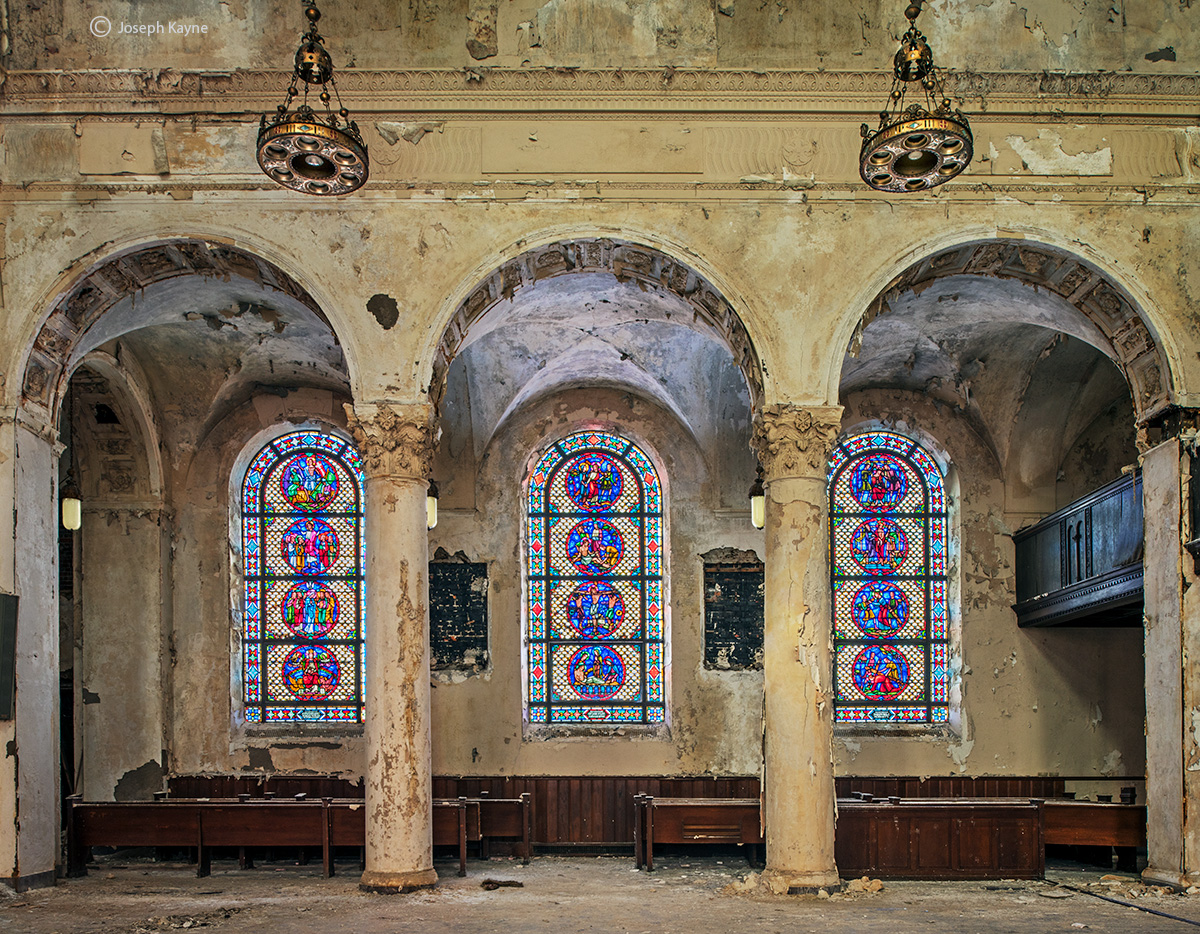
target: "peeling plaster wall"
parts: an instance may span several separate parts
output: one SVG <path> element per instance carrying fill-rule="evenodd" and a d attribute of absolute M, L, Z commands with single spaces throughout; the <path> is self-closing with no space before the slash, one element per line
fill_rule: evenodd
<path fill-rule="evenodd" d="M 952 581 L 957 578 L 958 600 L 952 600 L 951 616 L 961 688 L 960 726 L 956 733 L 941 735 L 896 735 L 881 731 L 838 730 L 834 740 L 838 774 L 891 776 L 984 775 L 1141 776 L 1145 768 L 1142 629 L 1019 630 L 1013 613 L 1014 573 L 1013 525 L 1005 510 L 1004 485 L 994 458 L 962 416 L 914 395 L 877 390 L 859 394 L 848 402 L 844 424 L 850 426 L 867 419 L 926 434 L 942 446 L 952 463 Z"/>
<path fill-rule="evenodd" d="M 488 561 L 491 668 L 479 676 L 433 686 L 433 769 L 435 774 L 727 774 L 758 774 L 761 763 L 762 672 L 716 672 L 703 670 L 703 553 L 720 546 L 750 549 L 761 555 L 762 535 L 751 527 L 745 514 L 722 515 L 713 508 L 720 502 L 714 491 L 734 478 L 708 473 L 702 452 L 674 418 L 660 408 L 630 394 L 604 389 L 571 389 L 526 407 L 503 426 L 480 461 L 475 499 L 479 510 L 443 513 L 430 537 L 430 550 L 464 551 L 472 561 Z M 521 495 L 529 460 L 548 440 L 596 424 L 610 426 L 644 444 L 661 469 L 668 504 L 670 624 L 669 736 L 639 735 L 632 729 L 609 736 L 549 735 L 522 737 L 522 596 Z M 748 448 L 742 448 L 742 471 L 751 460 Z"/>
<path fill-rule="evenodd" d="M 75 711 L 80 745 L 75 754 L 82 757 L 82 791 L 88 801 L 145 799 L 161 788 L 161 768 L 163 692 L 160 652 L 161 600 L 161 531 L 157 515 L 113 508 L 87 511 L 80 535 L 82 546 L 82 667 L 75 677 L 84 703 Z M 134 780 L 126 778 L 146 766 L 151 767 Z"/>
<path fill-rule="evenodd" d="M 521 0 L 500 4 L 459 0 L 366 0 L 354 3 L 327 3 L 320 24 L 337 67 L 394 67 L 397 48 L 412 67 L 485 65 L 613 66 L 643 64 L 792 68 L 800 61 L 813 68 L 876 68 L 894 53 L 896 39 L 904 30 L 903 5 L 866 0 L 835 4 L 667 0 Z M 113 0 L 101 8 L 58 1 L 8 5 L 12 68 L 146 68 L 161 71 L 156 80 L 169 85 L 183 68 L 290 67 L 290 52 L 306 24 L 297 5 L 278 0 L 262 2 L 202 0 L 184 10 L 167 0 Z M 1166 0 L 1116 4 L 1082 0 L 1046 0 L 1035 4 L 1004 0 L 953 0 L 928 7 L 919 24 L 934 44 L 940 63 L 959 68 L 1043 71 L 1193 70 L 1200 47 L 1193 6 Z M 110 23 L 92 21 L 99 11 Z"/>

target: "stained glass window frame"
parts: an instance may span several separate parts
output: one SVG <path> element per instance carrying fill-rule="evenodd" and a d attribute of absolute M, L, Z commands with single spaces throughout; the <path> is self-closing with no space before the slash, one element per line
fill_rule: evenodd
<path fill-rule="evenodd" d="M 669 661 L 667 630 L 667 570 L 665 496 L 659 470 L 639 444 L 611 429 L 579 430 L 548 445 L 535 462 L 527 486 L 523 512 L 525 537 L 525 663 L 524 720 L 532 731 L 554 727 L 615 729 L 627 727 L 661 729 L 666 726 Z M 595 519 L 621 523 L 626 530 L 637 530 L 639 546 L 632 574 L 616 574 L 583 570 L 577 563 L 573 572 L 564 573 L 555 560 L 560 557 L 570 562 L 571 533 Z M 638 690 L 632 698 L 621 698 L 623 680 L 614 700 L 604 697 L 581 698 L 558 689 L 575 690 L 561 678 L 561 669 L 567 668 L 567 682 L 579 652 L 592 645 L 621 655 L 622 673 L 634 657 L 638 665 Z M 564 505 L 570 497 L 566 486 L 571 466 L 593 455 L 608 459 L 623 472 L 617 503 L 623 502 L 629 490 L 623 485 L 632 482 L 637 490 L 633 508 L 612 510 L 596 506 Z M 574 637 L 564 637 L 572 609 L 567 606 L 589 581 L 623 590 L 620 627 L 591 639 L 576 628 Z M 637 619 L 631 635 L 626 610 L 630 595 L 637 595 Z M 555 590 L 576 584 L 566 597 L 556 599 Z M 568 651 L 573 653 L 566 664 L 554 665 Z M 624 540 L 618 567 L 624 567 Z M 560 526 L 569 529 L 562 538 Z"/>
<path fill-rule="evenodd" d="M 879 429 L 849 435 L 835 449 L 828 464 L 829 552 L 833 646 L 834 724 L 839 727 L 904 727 L 938 729 L 952 726 L 952 657 L 950 611 L 950 519 L 945 475 L 937 460 L 920 441 L 897 432 Z M 879 504 L 865 506 L 853 490 L 855 467 L 878 463 L 879 456 L 901 466 L 902 480 L 880 480 L 877 491 L 860 493 L 881 499 Z M 877 543 L 893 537 L 905 544 L 904 556 L 889 570 L 886 556 L 872 568 L 852 556 L 859 533 Z M 873 633 L 854 618 L 856 611 L 874 605 Z M 907 686 L 897 693 L 887 677 L 907 667 Z M 876 678 L 874 699 L 854 676 L 858 667 L 867 679 Z M 912 555 L 912 544 L 919 545 L 919 554 Z M 916 498 L 908 487 L 916 481 Z"/>
<path fill-rule="evenodd" d="M 358 727 L 362 725 L 365 672 L 365 575 L 364 480 L 361 457 L 350 440 L 322 428 L 307 427 L 275 436 L 259 447 L 244 471 L 237 487 L 237 512 L 242 564 L 240 638 L 241 643 L 239 704 L 243 721 L 250 727 Z M 295 459 L 313 454 L 332 464 L 340 489 L 333 499 L 338 509 L 299 508 L 285 504 L 286 494 L 279 491 L 282 474 Z M 337 536 L 339 553 L 330 566 L 315 572 L 286 567 L 286 540 L 298 521 L 309 520 L 328 526 Z M 329 627 L 314 634 L 274 617 L 287 612 L 283 604 L 294 590 L 312 591 L 314 585 L 326 594 L 332 590 L 336 609 L 332 624 L 322 620 L 314 625 Z M 287 677 L 303 659 L 314 662 L 314 684 L 327 677 L 332 657 L 339 677 L 332 697 L 283 700 L 268 668 L 274 662 L 279 665 L 278 680 L 286 686 Z M 290 658 L 297 650 L 310 649 L 304 657 Z M 278 591 L 285 585 L 288 589 L 281 600 Z"/>

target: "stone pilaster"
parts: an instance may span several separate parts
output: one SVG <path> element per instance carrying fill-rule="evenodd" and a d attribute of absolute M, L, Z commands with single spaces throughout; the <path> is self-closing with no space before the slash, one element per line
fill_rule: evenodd
<path fill-rule="evenodd" d="M 766 883 L 777 893 L 839 885 L 834 855 L 835 796 L 832 753 L 832 659 L 827 542 L 828 524 L 826 473 L 828 458 L 840 429 L 841 406 L 769 405 L 757 416 L 752 444 L 764 469 L 766 497 L 764 626 L 765 736 L 764 814 L 767 833 Z"/>
<path fill-rule="evenodd" d="M 365 526 L 367 557 L 365 732 L 367 745 L 366 786 L 366 868 L 360 884 L 371 891 L 401 892 L 436 884 L 437 877 L 432 865 L 432 789 L 431 785 L 428 574 L 428 553 L 425 498 L 435 439 L 432 406 L 375 404 L 346 407 L 349 425 L 364 459 L 366 482 Z"/>
<path fill-rule="evenodd" d="M 1185 803 L 1200 796 L 1200 738 L 1196 714 L 1200 706 L 1200 589 L 1192 585 L 1200 581 L 1193 558 L 1184 551 L 1184 543 L 1200 537 L 1189 503 L 1200 491 L 1190 489 L 1191 461 L 1200 455 L 1197 430 L 1200 412 L 1173 408 L 1153 426 L 1144 427 L 1139 434 L 1143 475 L 1144 542 L 1143 547 L 1144 586 L 1147 814 L 1148 820 L 1148 865 L 1143 875 L 1149 880 L 1185 885 L 1200 883 L 1200 817 Z"/>

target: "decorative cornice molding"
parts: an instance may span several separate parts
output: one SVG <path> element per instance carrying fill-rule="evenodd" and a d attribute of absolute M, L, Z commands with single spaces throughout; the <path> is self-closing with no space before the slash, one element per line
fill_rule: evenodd
<path fill-rule="evenodd" d="M 755 416 L 751 445 L 763 467 L 767 481 L 789 478 L 825 478 L 828 460 L 840 431 L 843 408 L 839 406 L 803 406 L 787 404 L 770 404 Z"/>
<path fill-rule="evenodd" d="M 364 459 L 365 473 L 369 479 L 381 477 L 425 481 L 430 475 L 436 438 L 433 407 L 428 404 L 397 405 L 381 403 L 375 404 L 344 405 L 348 427 Z"/>
<path fill-rule="evenodd" d="M 538 112 L 560 108 L 574 112 L 766 112 L 791 116 L 807 113 L 874 115 L 891 88 L 891 72 L 874 72 L 705 69 L 594 69 L 572 68 L 516 69 L 475 67 L 462 69 L 338 70 L 339 87 L 356 114 L 462 111 Z M 84 111 L 122 112 L 131 114 L 207 112 L 239 116 L 273 109 L 291 74 L 275 70 L 183 71 L 163 70 L 8 71 L 0 88 L 0 109 L 9 114 Z M 1064 119 L 1079 115 L 1144 114 L 1148 116 L 1194 120 L 1200 76 L 1123 73 L 1062 74 L 1048 73 L 966 73 L 947 75 L 946 92 L 986 115 L 1050 115 Z"/>

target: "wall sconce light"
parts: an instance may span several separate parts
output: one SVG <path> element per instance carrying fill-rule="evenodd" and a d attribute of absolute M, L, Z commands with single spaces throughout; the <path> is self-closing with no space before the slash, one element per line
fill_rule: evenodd
<path fill-rule="evenodd" d="M 60 490 L 61 520 L 63 528 L 69 531 L 75 531 L 81 528 L 82 507 L 79 488 L 74 476 L 74 470 L 69 470 Z"/>
<path fill-rule="evenodd" d="M 428 486 L 426 502 L 427 510 L 427 529 L 431 530 L 436 527 L 438 519 L 438 505 L 439 491 L 437 483 L 431 478 L 428 482 Z"/>
<path fill-rule="evenodd" d="M 879 128 L 873 134 L 865 122 L 861 127 L 863 143 L 860 155 L 860 175 L 869 186 L 879 191 L 903 193 L 925 190 L 937 186 L 962 173 L 973 157 L 973 138 L 967 118 L 945 97 L 940 70 L 934 66 L 932 50 L 914 24 L 921 11 L 923 0 L 912 0 L 904 12 L 910 25 L 894 58 L 894 80 L 888 103 L 880 114 Z M 914 103 L 906 107 L 905 99 L 909 84 L 919 83 L 924 91 L 925 105 Z"/>
<path fill-rule="evenodd" d="M 355 191 L 366 182 L 369 172 L 367 148 L 357 126 L 342 103 L 333 76 L 333 63 L 316 26 L 321 15 L 314 1 L 305 5 L 305 15 L 311 23 L 296 52 L 293 74 L 284 102 L 269 121 L 266 115 L 261 118 L 257 144 L 257 159 L 262 171 L 275 182 L 294 191 L 315 195 L 341 195 Z M 309 89 L 315 85 L 321 86 L 319 98 L 325 109 L 324 115 L 318 115 L 308 104 Z M 331 97 L 327 85 L 333 88 L 340 109 L 335 114 L 331 108 Z M 302 104 L 291 109 L 300 92 L 297 86 L 300 81 L 304 83 Z"/>
<path fill-rule="evenodd" d="M 763 482 L 763 469 L 760 463 L 757 468 L 757 475 L 749 491 L 751 522 L 754 528 L 761 529 L 765 527 L 765 490 Z"/>

